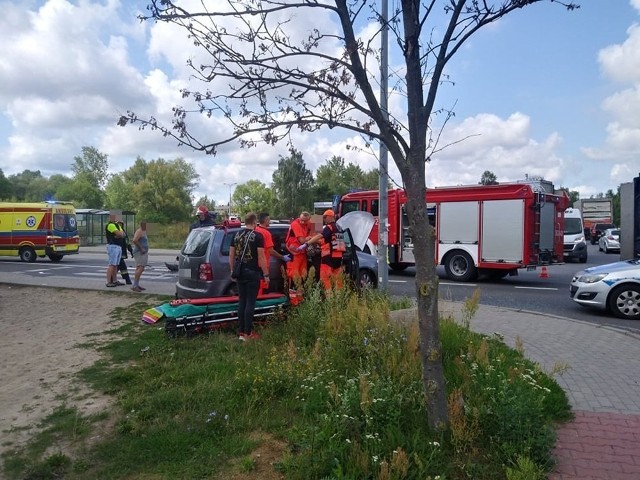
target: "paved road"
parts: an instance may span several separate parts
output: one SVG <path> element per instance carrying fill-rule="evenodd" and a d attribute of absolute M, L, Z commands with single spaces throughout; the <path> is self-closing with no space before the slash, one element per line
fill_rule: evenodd
<path fill-rule="evenodd" d="M 82 247 L 80 254 L 65 257 L 60 263 L 53 264 L 47 259 L 39 259 L 33 263 L 25 263 L 10 257 L 0 257 L 0 282 L 4 282 L 45 286 L 52 286 L 69 287 L 83 289 L 107 289 L 105 285 L 106 275 L 106 255 L 104 246 L 98 247 Z M 167 295 L 174 295 L 177 274 L 169 271 L 164 262 L 174 263 L 177 251 L 169 250 L 157 250 L 149 256 L 149 263 L 141 279 L 141 284 L 147 288 L 148 293 Z M 130 275 L 133 276 L 134 268 L 133 260 L 128 258 L 127 263 Z M 125 286 L 113 290 L 129 290 Z"/>

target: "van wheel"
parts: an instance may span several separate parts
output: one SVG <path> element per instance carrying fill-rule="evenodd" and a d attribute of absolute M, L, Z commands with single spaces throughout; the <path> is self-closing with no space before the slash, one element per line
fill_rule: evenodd
<path fill-rule="evenodd" d="M 33 248 L 29 247 L 22 247 L 19 252 L 20 257 L 22 261 L 31 263 L 35 262 L 37 257 L 35 252 Z"/>
<path fill-rule="evenodd" d="M 447 256 L 444 265 L 447 276 L 450 280 L 463 282 L 475 280 L 477 276 L 477 270 L 469 254 L 463 251 L 454 251 Z"/>
<path fill-rule="evenodd" d="M 62 255 L 54 254 L 49 254 L 48 257 L 52 262 L 57 263 L 61 261 L 63 257 Z"/>
<path fill-rule="evenodd" d="M 372 272 L 364 269 L 359 271 L 359 284 L 361 289 L 371 289 L 376 288 L 377 280 Z"/>

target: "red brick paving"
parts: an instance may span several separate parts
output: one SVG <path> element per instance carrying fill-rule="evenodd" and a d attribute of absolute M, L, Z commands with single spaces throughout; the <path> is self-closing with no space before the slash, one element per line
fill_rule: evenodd
<path fill-rule="evenodd" d="M 557 463 L 554 472 L 549 476 L 549 480 L 640 480 L 640 415 L 634 415 L 581 411 L 574 411 L 575 419 L 557 429 L 557 441 L 553 452 Z"/>

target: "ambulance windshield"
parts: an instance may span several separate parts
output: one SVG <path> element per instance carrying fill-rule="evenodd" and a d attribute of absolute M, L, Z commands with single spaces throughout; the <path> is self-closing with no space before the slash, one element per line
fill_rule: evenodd
<path fill-rule="evenodd" d="M 74 214 L 53 214 L 53 227 L 56 232 L 76 232 L 77 228 L 75 216 Z"/>

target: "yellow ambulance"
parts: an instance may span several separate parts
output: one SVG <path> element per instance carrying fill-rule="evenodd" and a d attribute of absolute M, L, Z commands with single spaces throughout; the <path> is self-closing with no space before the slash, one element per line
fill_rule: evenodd
<path fill-rule="evenodd" d="M 76 214 L 74 206 L 70 202 L 49 201 L 37 203 L 0 203 L 0 256 L 19 256 L 24 262 L 35 262 L 37 257 L 47 257 L 54 262 L 58 262 L 66 255 L 75 254 L 79 252 L 80 239 L 76 222 Z"/>

